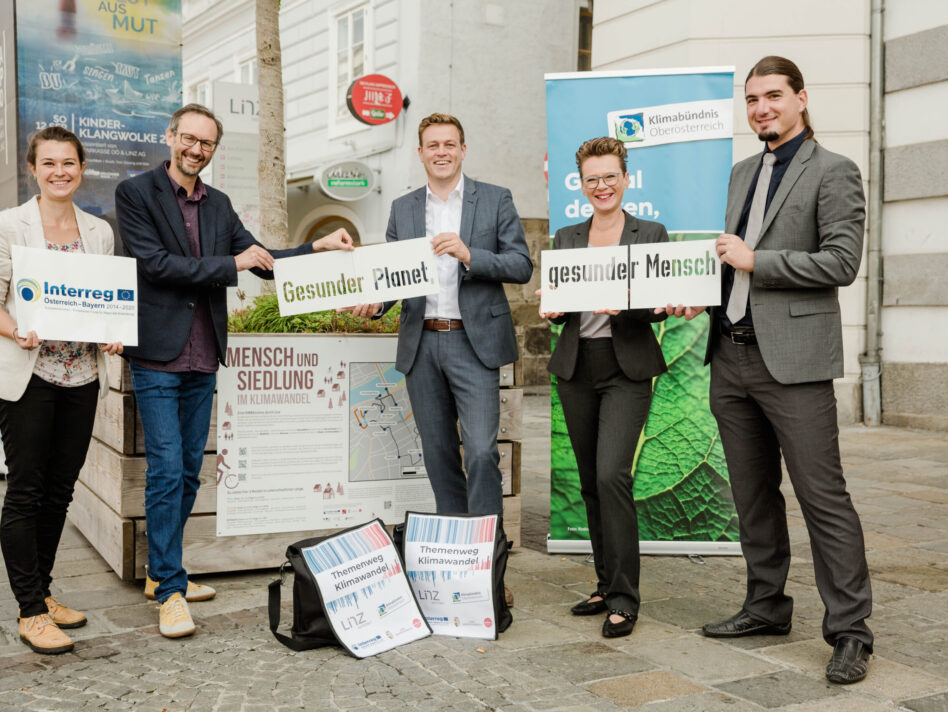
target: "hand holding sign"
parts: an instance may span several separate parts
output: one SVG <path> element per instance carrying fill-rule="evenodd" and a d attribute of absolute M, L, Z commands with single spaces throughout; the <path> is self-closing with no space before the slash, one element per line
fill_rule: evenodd
<path fill-rule="evenodd" d="M 41 341 L 38 337 L 35 331 L 30 331 L 25 338 L 20 336 L 16 328 L 14 328 L 12 336 L 17 346 L 24 350 L 32 350 L 36 348 L 40 345 Z"/>
<path fill-rule="evenodd" d="M 335 309 L 338 312 L 350 312 L 353 316 L 365 319 L 369 319 L 377 314 L 383 306 L 381 302 L 376 303 L 359 304 L 349 307 L 343 307 Z"/>
<path fill-rule="evenodd" d="M 471 256 L 470 250 L 456 233 L 441 233 L 432 238 L 431 243 L 436 256 L 448 255 L 456 258 L 466 266 L 470 266 Z"/>
<path fill-rule="evenodd" d="M 728 234 L 721 234 L 715 242 L 715 246 L 718 258 L 724 263 L 728 264 L 737 269 L 747 272 L 754 272 L 754 253 L 738 235 Z"/>
<path fill-rule="evenodd" d="M 343 250 L 350 251 L 354 249 L 354 244 L 352 238 L 344 228 L 340 228 L 330 234 L 316 240 L 312 243 L 314 252 L 334 250 Z"/>
<path fill-rule="evenodd" d="M 665 313 L 669 316 L 684 317 L 686 321 L 690 321 L 706 310 L 705 306 L 696 307 L 690 306 L 685 306 L 681 304 L 675 305 L 669 304 L 664 307 L 659 307 L 654 310 L 655 314 Z"/>

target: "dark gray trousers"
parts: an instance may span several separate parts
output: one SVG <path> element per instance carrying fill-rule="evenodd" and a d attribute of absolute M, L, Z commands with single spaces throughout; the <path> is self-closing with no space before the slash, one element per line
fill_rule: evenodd
<path fill-rule="evenodd" d="M 824 604 L 823 637 L 831 646 L 841 636 L 854 636 L 872 650 L 873 636 L 865 621 L 871 613 L 871 591 L 861 524 L 845 486 L 839 451 L 836 403 L 832 381 L 785 385 L 772 379 L 757 346 L 733 344 L 729 339 L 720 338 L 711 359 L 710 407 L 718 423 L 740 526 L 740 538 L 747 569 L 747 590 L 744 609 L 754 617 L 773 624 L 785 624 L 791 620 L 793 601 L 784 591 L 791 557 L 784 498 L 780 491 L 782 454 L 808 530 L 817 587 Z"/>
<path fill-rule="evenodd" d="M 623 374 L 616 360 L 611 339 L 581 340 L 575 372 L 571 380 L 557 379 L 557 386 L 572 447 L 576 458 L 598 580 L 597 590 L 605 593 L 608 607 L 637 614 L 640 602 L 639 586 L 640 564 L 638 524 L 633 491 L 632 467 L 640 433 L 647 417 L 651 400 L 651 380 L 631 381 Z"/>
<path fill-rule="evenodd" d="M 435 496 L 437 512 L 443 514 L 503 514 L 502 476 L 499 467 L 498 435 L 500 407 L 499 398 L 499 369 L 485 367 L 476 355 L 464 330 L 449 331 L 423 331 L 414 364 L 405 379 L 417 427 L 421 438 L 424 463 Z M 458 426 L 464 443 L 464 462 L 462 467 Z"/>

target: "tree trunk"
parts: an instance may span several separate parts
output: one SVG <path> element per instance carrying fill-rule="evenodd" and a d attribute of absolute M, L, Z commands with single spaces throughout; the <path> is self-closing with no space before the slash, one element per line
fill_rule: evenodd
<path fill-rule="evenodd" d="M 281 47 L 279 33 L 279 10 L 280 0 L 255 0 L 259 103 L 258 107 L 259 125 L 259 138 L 258 169 L 260 209 L 260 234 L 256 237 L 266 246 L 273 249 L 290 247 L 289 240 L 286 194 L 285 146 L 284 125 L 284 102 Z"/>

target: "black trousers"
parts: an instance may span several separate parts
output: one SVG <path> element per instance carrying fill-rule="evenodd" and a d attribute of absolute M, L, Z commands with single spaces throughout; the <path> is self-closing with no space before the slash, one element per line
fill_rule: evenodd
<path fill-rule="evenodd" d="M 808 530 L 817 587 L 824 604 L 823 637 L 832 646 L 840 636 L 854 636 L 872 650 L 873 636 L 866 623 L 872 609 L 871 592 L 862 528 L 845 484 L 839 451 L 836 401 L 832 381 L 785 385 L 773 380 L 756 345 L 736 345 L 722 337 L 713 352 L 711 366 L 710 405 L 719 427 L 739 522 L 740 539 L 747 568 L 747 588 L 744 608 L 756 618 L 778 625 L 791 621 L 793 601 L 784 591 L 791 557 L 784 498 L 779 488 L 782 480 L 781 454 L 786 463 L 787 471 Z"/>
<path fill-rule="evenodd" d="M 23 396 L 17 401 L 0 400 L 0 431 L 8 465 L 7 488 L 0 517 L 0 542 L 9 582 L 19 606 L 21 618 L 48 612 L 44 600 L 50 593 L 51 573 L 75 483 L 85 460 L 91 437 L 99 388 L 98 381 L 77 387 L 64 387 L 50 384 L 33 375 Z"/>
<path fill-rule="evenodd" d="M 608 607 L 637 614 L 640 602 L 639 585 L 640 568 L 639 535 L 633 489 L 632 467 L 639 436 L 648 415 L 652 395 L 651 380 L 633 381 L 626 377 L 616 361 L 611 338 L 581 340 L 574 378 L 568 380 L 558 379 L 557 386 L 572 447 L 576 458 L 598 580 L 598 591 L 604 592 Z"/>

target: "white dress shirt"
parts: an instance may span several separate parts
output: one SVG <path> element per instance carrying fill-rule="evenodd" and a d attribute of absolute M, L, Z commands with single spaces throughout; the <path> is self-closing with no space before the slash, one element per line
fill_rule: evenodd
<path fill-rule="evenodd" d="M 464 177 L 462 173 L 459 181 L 446 200 L 441 200 L 426 184 L 426 205 L 425 212 L 426 234 L 429 239 L 443 232 L 459 234 L 460 230 L 464 187 Z M 458 259 L 449 255 L 437 256 L 437 266 L 440 288 L 439 293 L 426 296 L 425 318 L 461 319 L 458 301 Z"/>

